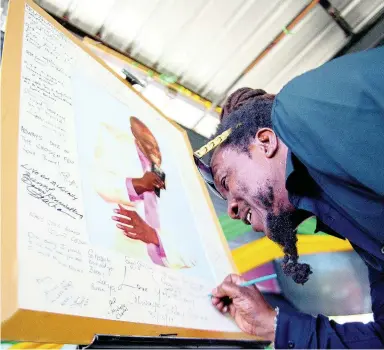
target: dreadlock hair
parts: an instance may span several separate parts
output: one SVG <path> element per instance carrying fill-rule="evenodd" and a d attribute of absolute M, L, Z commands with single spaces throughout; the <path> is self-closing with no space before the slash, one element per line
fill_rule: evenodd
<path fill-rule="evenodd" d="M 230 95 L 227 99 L 224 105 L 220 116 L 220 120 L 222 120 L 232 112 L 237 109 L 238 109 L 246 103 L 255 99 L 262 98 L 266 98 L 274 95 L 268 95 L 264 90 L 260 89 L 254 89 L 245 87 L 237 90 Z"/>
<path fill-rule="evenodd" d="M 253 98 L 246 102 L 247 103 L 240 102 L 240 107 L 233 105 L 231 113 L 223 115 L 221 121 L 213 138 L 216 137 L 228 129 L 232 129 L 231 133 L 227 139 L 220 145 L 222 146 L 231 145 L 239 151 L 243 151 L 248 153 L 248 148 L 252 139 L 254 138 L 258 130 L 265 127 L 272 128 L 271 113 L 272 111 L 273 99 L 267 99 Z"/>
<path fill-rule="evenodd" d="M 298 284 L 303 284 L 307 282 L 311 273 L 312 273 L 310 265 L 305 263 L 298 263 L 299 258 L 297 248 L 297 240 L 296 229 L 298 222 L 301 222 L 303 217 L 308 217 L 308 214 L 303 211 L 298 210 L 295 212 L 284 212 L 278 215 L 274 215 L 270 211 L 267 215 L 267 221 L 270 232 L 270 239 L 279 244 L 283 248 L 284 256 L 282 263 L 282 270 L 286 276 L 291 276 L 294 281 Z M 301 217 L 301 219 L 297 220 Z"/>
<path fill-rule="evenodd" d="M 295 243 L 290 246 L 282 247 L 285 254 L 283 259 L 282 266 L 283 271 L 286 276 L 291 276 L 294 281 L 298 284 L 304 284 L 308 281 L 309 277 L 312 273 L 310 265 L 305 263 L 299 263 L 298 260 L 297 248 L 296 246 L 297 238 L 295 235 Z M 291 253 L 295 251 L 295 254 Z"/>

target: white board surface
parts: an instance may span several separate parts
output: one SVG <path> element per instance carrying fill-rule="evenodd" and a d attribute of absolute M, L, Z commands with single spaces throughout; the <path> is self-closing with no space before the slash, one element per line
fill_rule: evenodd
<path fill-rule="evenodd" d="M 101 65 L 26 4 L 23 46 L 20 103 L 18 211 L 18 230 L 19 306 L 26 309 L 106 319 L 210 330 L 237 331 L 236 325 L 217 312 L 211 305 L 208 294 L 232 269 L 214 220 L 188 154 L 188 148 L 181 133 Z M 170 190 L 159 199 L 161 223 L 172 234 L 180 233 L 174 240 L 186 254 L 195 253 L 196 265 L 187 269 L 178 269 L 159 266 L 143 259 L 135 259 L 114 250 L 107 243 L 95 244 L 90 240 L 93 220 L 101 220 L 88 207 L 99 199 L 89 200 L 86 188 L 86 136 L 92 139 L 86 128 L 88 119 L 90 126 L 107 121 L 113 123 L 112 119 L 100 110 L 111 111 L 119 128 L 125 121 L 124 116 L 134 115 L 143 120 L 154 132 L 164 154 L 164 167 L 172 180 Z M 191 241 L 199 249 L 182 248 L 183 223 L 187 222 L 189 236 L 194 235 Z M 183 191 L 181 211 L 175 201 L 177 189 Z M 173 224 L 171 215 L 177 218 Z"/>

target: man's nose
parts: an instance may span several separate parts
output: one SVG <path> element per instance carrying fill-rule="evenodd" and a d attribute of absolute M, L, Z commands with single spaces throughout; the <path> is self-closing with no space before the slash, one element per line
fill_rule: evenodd
<path fill-rule="evenodd" d="M 233 219 L 239 219 L 239 207 L 236 201 L 228 201 L 228 215 Z"/>

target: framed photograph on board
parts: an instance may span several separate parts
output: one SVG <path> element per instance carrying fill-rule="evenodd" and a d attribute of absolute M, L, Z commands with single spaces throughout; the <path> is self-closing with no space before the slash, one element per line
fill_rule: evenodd
<path fill-rule="evenodd" d="M 249 337 L 239 331 L 233 322 L 217 312 L 211 305 L 208 294 L 227 274 L 236 271 L 205 188 L 194 166 L 191 149 L 185 131 L 171 122 L 129 86 L 79 41 L 31 1 L 15 0 L 10 3 L 2 72 L 2 339 L 9 340 L 85 344 L 90 342 L 95 334 L 111 334 L 149 336 L 170 333 L 183 337 L 240 339 Z"/>

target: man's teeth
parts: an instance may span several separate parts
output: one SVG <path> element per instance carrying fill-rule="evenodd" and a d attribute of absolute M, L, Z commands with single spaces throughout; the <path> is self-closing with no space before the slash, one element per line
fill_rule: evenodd
<path fill-rule="evenodd" d="M 246 217 L 246 219 L 250 224 L 251 222 L 251 218 L 252 216 L 251 211 L 249 211 Z"/>

